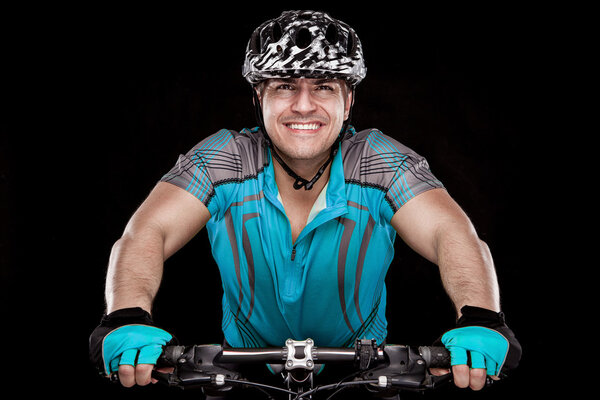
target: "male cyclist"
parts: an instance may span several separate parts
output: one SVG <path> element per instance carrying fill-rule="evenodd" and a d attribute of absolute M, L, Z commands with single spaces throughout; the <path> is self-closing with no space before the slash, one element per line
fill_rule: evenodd
<path fill-rule="evenodd" d="M 499 290 L 489 249 L 478 237 L 473 225 L 429 169 L 425 158 L 377 130 L 356 131 L 350 124 L 355 88 L 366 75 L 361 43 L 352 28 L 322 12 L 290 11 L 257 27 L 248 44 L 242 74 L 253 87 L 258 127 L 237 132 L 224 129 L 206 138 L 179 159 L 134 214 L 111 252 L 106 288 L 107 313 L 90 338 L 91 357 L 107 375 L 116 371 L 123 386 L 145 385 L 151 382 L 151 372 L 163 345 L 174 339 L 169 333 L 155 326 L 150 315 L 154 298 L 161 282 L 163 263 L 206 226 L 224 288 L 222 328 L 227 344 L 236 347 L 279 346 L 288 338 L 313 338 L 320 346 L 350 346 L 359 338 L 375 339 L 380 344 L 386 340 L 386 287 L 383 281 L 393 257 L 393 245 L 396 234 L 422 256 L 439 266 L 442 282 L 458 313 L 457 327 L 445 333 L 439 340 L 451 351 L 455 385 L 479 390 L 484 386 L 486 375 L 496 378 L 519 364 L 520 346 L 505 323 L 499 306 Z"/>

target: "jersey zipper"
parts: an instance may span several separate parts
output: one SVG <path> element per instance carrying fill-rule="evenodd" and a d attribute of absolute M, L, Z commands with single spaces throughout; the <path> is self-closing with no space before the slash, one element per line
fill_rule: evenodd
<path fill-rule="evenodd" d="M 295 260 L 296 252 L 296 245 L 294 245 L 292 249 L 291 257 L 291 261 L 294 261 Z"/>

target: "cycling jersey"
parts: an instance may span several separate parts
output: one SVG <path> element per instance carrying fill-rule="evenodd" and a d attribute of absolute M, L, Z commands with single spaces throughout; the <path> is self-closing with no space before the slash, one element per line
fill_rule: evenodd
<path fill-rule="evenodd" d="M 222 328 L 226 340 L 232 347 L 257 347 L 282 344 L 287 338 L 302 340 L 310 337 L 322 346 L 352 346 L 358 338 L 376 339 L 381 344 L 387 335 L 385 275 L 393 258 L 396 233 L 390 224 L 392 216 L 408 200 L 429 189 L 444 187 L 430 171 L 427 161 L 410 149 L 377 130 L 356 131 L 349 127 L 332 162 L 329 179 L 314 205 L 306 225 L 296 240 L 292 241 L 291 227 L 278 193 L 270 150 L 258 128 L 237 131 L 222 130 L 205 139 L 184 155 L 180 156 L 175 166 L 161 179 L 184 189 L 198 198 L 210 211 L 211 217 L 206 226 L 214 258 L 220 270 L 224 294 L 222 300 L 223 311 Z"/>

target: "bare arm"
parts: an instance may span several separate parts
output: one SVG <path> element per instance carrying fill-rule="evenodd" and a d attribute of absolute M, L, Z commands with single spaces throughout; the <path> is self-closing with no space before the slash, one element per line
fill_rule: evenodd
<path fill-rule="evenodd" d="M 129 221 L 121 238 L 114 244 L 109 261 L 105 294 L 107 305 L 107 312 L 129 307 L 140 307 L 151 313 L 152 303 L 161 283 L 164 261 L 178 250 L 203 228 L 210 217 L 208 209 L 196 198 L 187 192 L 171 184 L 160 182 L 153 190 Z"/>
<path fill-rule="evenodd" d="M 478 236 L 469 218 L 444 189 L 434 189 L 416 196 L 399 209 L 392 219 L 392 225 L 405 242 L 425 258 L 438 265 L 444 287 L 455 306 L 458 316 L 463 305 L 476 306 L 496 311 L 500 309 L 499 291 L 492 258 L 488 247 Z"/>

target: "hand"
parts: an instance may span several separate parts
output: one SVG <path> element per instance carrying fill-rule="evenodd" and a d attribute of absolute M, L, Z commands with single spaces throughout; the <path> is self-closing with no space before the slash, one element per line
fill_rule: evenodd
<path fill-rule="evenodd" d="M 456 386 L 463 388 L 469 387 L 474 390 L 481 390 L 485 385 L 487 376 L 494 380 L 500 379 L 498 375 L 503 375 L 517 367 L 521 356 L 521 346 L 510 329 L 506 326 L 503 314 L 476 307 L 465 306 L 461 310 L 462 316 L 457 323 L 457 327 L 445 333 L 440 340 L 450 352 L 453 377 Z M 441 375 L 449 373 L 449 369 L 433 369 L 429 371 L 434 375 Z"/>
<path fill-rule="evenodd" d="M 174 340 L 173 336 L 154 325 L 149 313 L 140 308 L 130 308 L 116 311 L 102 318 L 101 324 L 90 335 L 90 357 L 102 373 L 108 377 L 117 372 L 120 381 L 123 386 L 130 387 L 136 384 L 145 385 L 156 381 L 151 378 L 151 374 L 164 346 Z"/>

